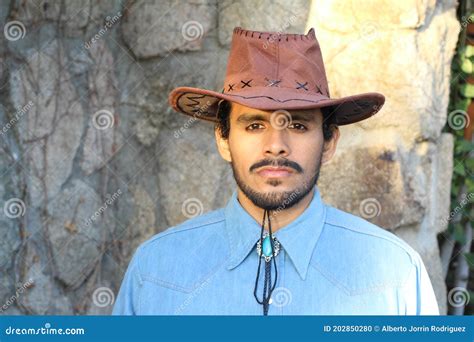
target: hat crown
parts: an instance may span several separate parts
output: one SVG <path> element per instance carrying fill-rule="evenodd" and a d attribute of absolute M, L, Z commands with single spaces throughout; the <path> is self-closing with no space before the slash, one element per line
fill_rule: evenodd
<path fill-rule="evenodd" d="M 173 89 L 169 96 L 169 103 L 177 111 L 192 117 L 214 122 L 219 122 L 219 107 L 223 100 L 264 111 L 294 110 L 309 110 L 327 108 L 331 120 L 338 125 L 346 125 L 366 119 L 379 111 L 385 100 L 383 95 L 375 92 L 358 94 L 336 99 L 330 98 L 326 74 L 320 47 L 313 28 L 306 34 L 291 34 L 287 33 L 251 31 L 236 27 L 233 32 L 224 84 L 222 91 L 183 86 Z"/>
<path fill-rule="evenodd" d="M 247 90 L 252 87 L 274 87 L 285 88 L 304 93 L 318 93 L 329 98 L 329 93 L 326 74 L 319 44 L 312 27 L 306 35 L 275 32 L 269 32 L 251 31 L 236 27 L 233 32 L 232 40 L 228 60 L 226 75 L 222 92 L 229 93 Z"/>

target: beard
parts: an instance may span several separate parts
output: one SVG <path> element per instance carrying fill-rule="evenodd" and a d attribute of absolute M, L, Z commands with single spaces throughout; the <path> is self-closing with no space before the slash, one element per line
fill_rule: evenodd
<path fill-rule="evenodd" d="M 231 164 L 234 178 L 239 188 L 253 204 L 265 210 L 278 210 L 278 211 L 290 208 L 302 200 L 313 188 L 317 183 L 319 176 L 321 164 L 322 152 L 316 162 L 315 169 L 311 176 L 308 180 L 303 180 L 302 184 L 290 191 L 279 191 L 261 192 L 257 191 L 245 183 L 243 179 L 237 170 L 233 162 Z M 262 161 L 256 164 L 260 166 L 271 165 L 288 165 L 288 163 L 284 160 L 280 162 L 267 162 Z M 276 187 L 282 183 L 279 179 L 269 179 L 266 183 Z M 304 170 L 300 167 L 295 170 L 300 170 L 299 173 L 305 175 Z M 253 165 L 250 169 L 254 168 Z"/>

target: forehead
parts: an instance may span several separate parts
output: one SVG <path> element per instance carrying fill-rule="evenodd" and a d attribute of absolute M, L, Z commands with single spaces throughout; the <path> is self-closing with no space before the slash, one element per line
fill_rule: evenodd
<path fill-rule="evenodd" d="M 231 116 L 232 120 L 241 121 L 245 121 L 249 119 L 253 119 L 257 117 L 261 119 L 269 119 L 273 113 L 277 114 L 279 113 L 283 113 L 286 115 L 290 114 L 293 119 L 299 119 L 307 121 L 317 121 L 321 113 L 321 109 L 287 110 L 262 110 L 250 107 L 237 103 L 233 102 L 232 105 Z"/>

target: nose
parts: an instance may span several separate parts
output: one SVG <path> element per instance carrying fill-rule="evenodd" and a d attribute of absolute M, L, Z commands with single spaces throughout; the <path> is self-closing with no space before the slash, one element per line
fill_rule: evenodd
<path fill-rule="evenodd" d="M 266 156 L 271 157 L 287 157 L 290 153 L 290 147 L 288 143 L 288 133 L 286 129 L 279 129 L 271 128 L 267 131 L 264 143 L 264 152 Z"/>

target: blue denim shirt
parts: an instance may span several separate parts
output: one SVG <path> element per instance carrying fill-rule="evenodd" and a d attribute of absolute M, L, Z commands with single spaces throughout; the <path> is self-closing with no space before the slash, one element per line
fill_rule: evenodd
<path fill-rule="evenodd" d="M 430 280 L 419 254 L 400 238 L 358 217 L 324 204 L 321 199 L 319 191 L 317 188 L 309 205 L 297 219 L 274 233 L 281 245 L 281 249 L 275 260 L 278 268 L 278 279 L 269 308 L 268 315 L 439 315 L 438 307 Z M 226 207 L 198 216 L 158 234 L 139 246 L 128 267 L 113 309 L 115 315 L 263 315 L 262 306 L 256 302 L 253 294 L 258 263 L 256 244 L 260 237 L 261 225 L 240 204 L 235 190 Z"/>

